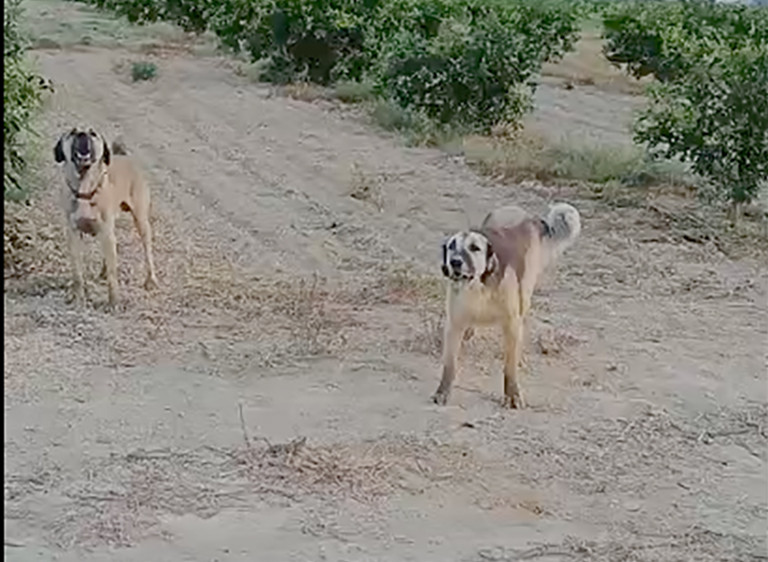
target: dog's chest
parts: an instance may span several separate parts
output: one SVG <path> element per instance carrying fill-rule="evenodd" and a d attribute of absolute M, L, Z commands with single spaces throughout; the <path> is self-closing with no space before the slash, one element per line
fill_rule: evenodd
<path fill-rule="evenodd" d="M 70 202 L 70 220 L 75 229 L 84 234 L 93 235 L 97 235 L 99 231 L 99 212 L 95 200 L 87 200 L 71 197 Z"/>
<path fill-rule="evenodd" d="M 493 324 L 498 322 L 506 316 L 507 310 L 506 303 L 502 300 L 503 292 L 498 290 L 486 287 L 482 285 L 466 286 L 460 289 L 452 288 L 449 297 L 449 305 L 452 315 L 464 317 L 476 324 Z"/>

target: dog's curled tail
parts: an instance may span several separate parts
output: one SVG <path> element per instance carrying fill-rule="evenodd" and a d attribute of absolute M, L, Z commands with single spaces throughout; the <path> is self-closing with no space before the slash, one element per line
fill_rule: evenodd
<path fill-rule="evenodd" d="M 124 141 L 122 137 L 118 137 L 113 141 L 112 146 L 112 153 L 118 155 L 127 155 L 128 153 Z"/>
<path fill-rule="evenodd" d="M 555 253 L 559 254 L 572 245 L 580 234 L 581 228 L 580 214 L 574 207 L 566 203 L 556 203 L 551 205 L 549 211 L 543 220 L 547 227 L 545 235 L 552 245 Z"/>

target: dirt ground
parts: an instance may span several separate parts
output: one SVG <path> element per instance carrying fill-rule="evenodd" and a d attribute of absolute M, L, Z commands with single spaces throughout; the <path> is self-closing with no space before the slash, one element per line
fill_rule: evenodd
<path fill-rule="evenodd" d="M 501 185 L 473 174 L 460 159 L 435 150 L 410 148 L 335 105 L 286 99 L 236 73 L 235 61 L 211 53 L 140 47 L 159 67 L 157 80 L 133 84 L 128 62 L 139 57 L 137 46 L 68 45 L 59 39 L 35 51 L 41 69 L 57 86 L 45 117 L 44 141 L 52 147 L 60 133 L 75 123 L 90 123 L 111 138 L 119 133 L 144 169 L 153 189 L 156 260 L 162 290 L 145 294 L 141 248 L 127 216 L 119 221 L 118 248 L 125 309 L 107 314 L 95 242 L 88 261 L 91 304 L 81 308 L 69 303 L 70 278 L 55 197 L 62 184 L 51 158 L 43 164 L 50 185 L 20 219 L 38 259 L 4 282 L 5 462 L 5 559 L 10 561 L 457 560 L 749 561 L 767 559 L 768 483 L 767 311 L 768 275 L 759 258 L 731 258 L 707 240 L 687 241 L 670 233 L 658 206 L 617 208 L 576 196 L 575 191 L 533 184 Z M 499 338 L 492 329 L 467 343 L 457 390 L 443 409 L 428 401 L 438 382 L 442 287 L 438 269 L 439 245 L 444 234 L 477 223 L 492 206 L 512 201 L 538 211 L 557 198 L 570 200 L 583 214 L 583 235 L 536 294 L 526 350 L 528 368 L 522 384 L 530 406 L 522 411 L 502 410 Z M 619 135 L 632 108 L 619 115 L 624 97 L 582 88 L 569 90 L 571 111 L 540 104 L 567 94 L 545 84 L 536 119 L 566 132 L 611 107 L 594 128 Z M 29 0 L 36 26 L 65 29 L 96 15 L 70 2 Z"/>

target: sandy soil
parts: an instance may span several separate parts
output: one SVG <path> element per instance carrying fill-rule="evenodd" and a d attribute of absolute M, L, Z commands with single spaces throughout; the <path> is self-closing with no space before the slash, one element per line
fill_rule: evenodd
<path fill-rule="evenodd" d="M 43 70 L 58 86 L 46 118 L 46 142 L 77 121 L 91 123 L 110 138 L 120 133 L 152 182 L 159 293 L 144 294 L 141 247 L 127 217 L 119 222 L 120 273 L 126 307 L 107 314 L 95 243 L 89 258 L 91 303 L 83 309 L 68 303 L 69 275 L 54 197 L 61 180 L 52 162 L 46 162 L 50 187 L 29 212 L 41 224 L 51 224 L 43 263 L 5 283 L 5 560 L 51 560 L 289 560 L 550 561 L 765 560 L 768 511 L 766 361 L 768 276 L 757 261 L 731 259 L 709 244 L 678 242 L 650 210 L 607 207 L 543 185 L 498 185 L 473 174 L 461 161 L 434 150 L 410 148 L 331 105 L 286 99 L 236 74 L 229 59 L 167 51 L 156 53 L 158 80 L 132 84 L 125 68 L 135 53 L 93 46 L 36 51 Z M 520 412 L 500 409 L 500 349 L 493 330 L 467 343 L 458 388 L 445 409 L 428 402 L 437 383 L 442 291 L 437 262 L 440 239 L 448 232 L 478 222 L 490 207 L 509 200 L 539 211 L 555 198 L 569 198 L 583 213 L 584 235 L 537 294 L 531 320 L 524 385 L 530 407 Z M 577 89 L 570 91 L 573 119 L 551 120 L 564 130 L 587 110 Z M 57 19 L 78 9 L 57 3 Z M 621 125 L 612 113 L 597 129 Z M 542 106 L 542 123 L 556 110 Z"/>

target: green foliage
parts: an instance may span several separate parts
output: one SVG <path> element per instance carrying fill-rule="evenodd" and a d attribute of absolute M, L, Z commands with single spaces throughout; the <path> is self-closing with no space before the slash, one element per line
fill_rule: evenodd
<path fill-rule="evenodd" d="M 616 63 L 625 63 L 629 72 L 637 77 L 652 74 L 658 81 L 649 88 L 650 103 L 635 122 L 635 140 L 648 146 L 653 155 L 690 162 L 694 171 L 706 179 L 719 197 L 737 203 L 749 201 L 757 194 L 761 183 L 768 180 L 768 9 L 736 5 L 721 5 L 698 0 L 689 0 L 682 2 L 628 2 L 608 11 L 604 19 L 607 58 Z"/>
<path fill-rule="evenodd" d="M 724 45 L 682 76 L 673 81 L 654 85 L 649 91 L 651 104 L 641 115 L 636 125 L 635 135 L 637 142 L 647 142 L 654 152 L 668 158 L 677 158 L 692 162 L 694 171 L 709 180 L 722 198 L 738 203 L 750 201 L 757 194 L 761 183 L 768 181 L 768 45 L 746 46 L 734 51 Z"/>
<path fill-rule="evenodd" d="M 90 0 L 100 6 L 110 8 L 139 23 L 167 19 L 195 31 L 213 30 L 225 46 L 235 51 L 246 50 L 253 60 L 266 60 L 263 78 L 274 82 L 309 81 L 325 85 L 343 81 L 369 82 L 379 96 L 402 107 L 409 114 L 441 124 L 453 124 L 485 130 L 500 120 L 516 123 L 530 107 L 532 88 L 530 81 L 545 61 L 555 60 L 574 46 L 580 17 L 595 10 L 596 3 L 584 0 L 571 4 L 556 0 L 334 0 Z"/>
<path fill-rule="evenodd" d="M 154 63 L 146 61 L 133 62 L 131 71 L 133 82 L 142 81 L 154 79 L 157 74 L 157 67 Z"/>
<path fill-rule="evenodd" d="M 750 201 L 758 192 L 761 182 L 768 181 L 768 10 L 764 8 L 716 4 L 700 0 L 687 0 L 683 2 L 628 2 L 608 11 L 604 19 L 607 58 L 613 62 L 626 64 L 628 72 L 637 77 L 652 74 L 658 81 L 649 88 L 650 103 L 635 122 L 635 141 L 647 144 L 652 154 L 690 162 L 694 171 L 706 179 L 720 197 L 736 203 Z"/>
<path fill-rule="evenodd" d="M 375 3 L 353 0 L 262 0 L 258 16 L 249 30 L 248 43 L 251 56 L 255 59 L 268 57 L 270 62 L 266 76 L 268 80 L 280 82 L 298 79 L 327 84 L 340 79 L 360 79 L 363 73 L 362 55 L 366 19 L 372 16 Z"/>
<path fill-rule="evenodd" d="M 388 7 L 397 13 L 391 17 L 385 8 L 384 23 L 396 29 L 381 32 L 381 23 L 374 37 L 381 37 L 373 72 L 380 92 L 404 107 L 417 110 L 438 123 L 453 123 L 485 131 L 500 121 L 517 123 L 531 107 L 532 87 L 529 82 L 545 61 L 555 59 L 571 48 L 575 38 L 576 22 L 574 14 L 560 7 L 488 0 L 455 0 L 451 2 L 423 4 L 416 0 L 399 0 Z"/>
<path fill-rule="evenodd" d="M 346 103 L 359 103 L 372 100 L 374 96 L 372 85 L 364 81 L 345 81 L 343 80 L 336 83 L 334 87 L 334 97 L 339 100 Z"/>
<path fill-rule="evenodd" d="M 32 132 L 31 121 L 41 102 L 42 90 L 47 87 L 45 81 L 31 71 L 24 57 L 27 44 L 19 28 L 19 18 L 21 13 L 20 0 L 5 0 L 4 7 L 4 198 L 19 198 L 27 192 L 22 180 L 27 168 L 27 136 Z"/>
<path fill-rule="evenodd" d="M 681 2 L 657 1 L 633 1 L 620 3 L 606 12 L 603 20 L 606 43 L 604 51 L 608 60 L 617 64 L 626 64 L 628 72 L 637 78 L 651 74 L 661 81 L 672 80 L 689 72 L 701 57 L 721 46 L 736 50 L 748 45 L 768 45 L 768 11 L 764 8 L 712 3 L 705 0 L 686 0 Z"/>

